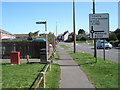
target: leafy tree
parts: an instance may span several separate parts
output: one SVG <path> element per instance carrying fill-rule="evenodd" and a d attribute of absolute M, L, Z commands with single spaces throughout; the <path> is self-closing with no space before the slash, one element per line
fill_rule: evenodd
<path fill-rule="evenodd" d="M 88 37 L 86 36 L 88 35 L 80 34 L 76 36 L 76 40 L 79 41 L 86 41 Z"/>
<path fill-rule="evenodd" d="M 53 42 L 53 37 L 55 37 L 53 33 L 49 32 L 48 36 L 48 40 L 51 45 Z"/>
<path fill-rule="evenodd" d="M 85 34 L 85 30 L 81 29 L 79 29 L 78 34 L 78 35 L 81 34 Z"/>
<path fill-rule="evenodd" d="M 32 40 L 33 38 L 32 39 L 33 33 L 31 31 L 28 35 L 28 37 L 29 35 L 28 40 Z"/>
<path fill-rule="evenodd" d="M 117 37 L 115 33 L 113 32 L 112 31 L 109 35 L 109 38 L 106 40 L 109 41 L 113 40 L 113 41 L 117 40 Z"/>
<path fill-rule="evenodd" d="M 120 43 L 120 29 L 119 28 L 115 30 L 114 33 L 116 34 L 117 38 L 119 41 Z"/>
<path fill-rule="evenodd" d="M 37 31 L 33 33 L 31 32 L 27 35 L 29 35 L 28 40 L 32 40 L 38 36 L 39 31 Z"/>
<path fill-rule="evenodd" d="M 80 41 L 81 36 L 80 35 L 80 34 L 76 36 L 76 40 L 79 41 Z"/>
<path fill-rule="evenodd" d="M 39 31 L 35 31 L 37 32 L 34 32 L 34 36 L 38 36 Z"/>

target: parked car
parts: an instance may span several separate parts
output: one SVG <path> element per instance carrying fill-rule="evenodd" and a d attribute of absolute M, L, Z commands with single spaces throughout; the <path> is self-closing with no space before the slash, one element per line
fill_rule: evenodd
<path fill-rule="evenodd" d="M 1 39 L 4 40 L 12 40 L 12 38 L 3 38 L 5 39 Z"/>
<path fill-rule="evenodd" d="M 35 38 L 35 39 L 31 41 L 36 42 L 45 42 L 47 40 L 43 38 Z"/>
<path fill-rule="evenodd" d="M 112 46 L 109 42 L 105 41 L 99 41 L 96 43 L 98 50 L 100 48 L 104 48 L 105 45 L 105 49 L 112 49 Z"/>
<path fill-rule="evenodd" d="M 118 47 L 120 47 L 120 43 L 119 42 Z"/>

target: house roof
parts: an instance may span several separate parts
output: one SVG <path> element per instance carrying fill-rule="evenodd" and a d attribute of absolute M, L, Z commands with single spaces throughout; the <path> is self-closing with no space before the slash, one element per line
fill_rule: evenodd
<path fill-rule="evenodd" d="M 66 33 L 70 33 L 67 31 L 65 31 L 63 35 L 63 37 Z"/>
<path fill-rule="evenodd" d="M 74 32 L 73 32 L 69 34 L 69 36 L 74 34 Z"/>
<path fill-rule="evenodd" d="M 0 29 L 0 32 L 6 34 L 14 36 L 14 34 L 10 33 L 7 31 Z"/>

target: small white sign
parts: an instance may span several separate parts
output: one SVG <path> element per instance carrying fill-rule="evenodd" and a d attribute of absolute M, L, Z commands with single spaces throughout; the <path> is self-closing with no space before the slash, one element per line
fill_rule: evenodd
<path fill-rule="evenodd" d="M 90 34 L 90 38 L 109 38 L 109 14 L 89 14 L 89 26 Z"/>

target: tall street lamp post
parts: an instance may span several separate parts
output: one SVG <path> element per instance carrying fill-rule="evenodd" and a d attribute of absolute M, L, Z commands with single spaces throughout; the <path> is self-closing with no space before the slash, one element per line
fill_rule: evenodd
<path fill-rule="evenodd" d="M 45 24 L 45 32 L 46 44 L 46 56 L 48 62 L 48 44 L 47 31 L 47 22 L 45 21 L 43 22 L 36 22 L 36 24 Z"/>

